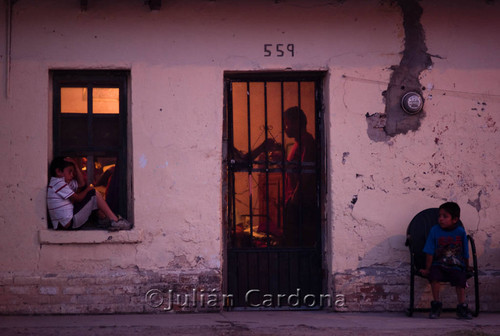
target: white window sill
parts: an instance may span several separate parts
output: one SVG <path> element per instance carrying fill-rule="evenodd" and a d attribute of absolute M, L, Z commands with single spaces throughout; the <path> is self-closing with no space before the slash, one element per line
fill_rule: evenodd
<path fill-rule="evenodd" d="M 88 231 L 58 231 L 49 229 L 45 229 L 38 232 L 40 246 L 41 245 L 79 244 L 137 244 L 142 242 L 143 238 L 142 230 L 135 229 L 110 232 L 102 230 Z"/>

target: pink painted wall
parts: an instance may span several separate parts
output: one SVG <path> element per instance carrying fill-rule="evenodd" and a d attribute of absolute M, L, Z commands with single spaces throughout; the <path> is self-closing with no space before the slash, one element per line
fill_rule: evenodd
<path fill-rule="evenodd" d="M 419 76 L 425 91 L 425 115 L 419 130 L 378 142 L 369 139 L 365 114 L 384 113 L 383 91 L 387 89 L 392 65 L 399 64 L 405 36 L 399 7 L 377 1 L 236 1 L 164 1 L 161 11 L 152 11 L 140 1 L 90 1 L 87 12 L 81 12 L 77 2 L 22 0 L 13 5 L 10 57 L 12 67 L 7 71 L 6 25 L 0 25 L 1 64 L 0 145 L 2 184 L 0 191 L 0 278 L 1 312 L 106 312 L 147 310 L 141 300 L 150 283 L 173 279 L 179 283 L 200 281 L 200 274 L 212 275 L 219 286 L 223 281 L 223 218 L 222 183 L 223 71 L 286 70 L 325 70 L 328 74 L 325 80 L 325 126 L 328 167 L 327 221 L 324 228 L 328 291 L 337 290 L 354 296 L 347 310 L 404 309 L 407 299 L 408 250 L 404 245 L 406 225 L 419 210 L 453 200 L 461 204 L 465 226 L 476 238 L 483 277 L 484 309 L 498 310 L 499 235 L 496 223 L 500 213 L 499 137 L 500 73 L 498 58 L 500 5 L 466 1 L 421 2 L 427 48 L 434 65 Z M 48 163 L 51 158 L 51 69 L 129 69 L 131 74 L 129 107 L 133 189 L 134 230 L 127 232 L 54 232 L 46 229 L 45 195 Z M 389 294 L 371 302 L 359 290 L 366 284 L 391 283 L 375 273 L 391 269 L 395 284 L 384 289 Z M 264 57 L 265 43 L 295 43 L 295 57 Z M 122 278 L 121 288 L 127 288 L 128 300 L 117 302 L 103 297 L 118 290 L 111 279 Z M 422 284 L 420 303 L 425 306 L 429 297 Z M 1 22 L 7 21 L 6 4 L 1 2 Z"/>

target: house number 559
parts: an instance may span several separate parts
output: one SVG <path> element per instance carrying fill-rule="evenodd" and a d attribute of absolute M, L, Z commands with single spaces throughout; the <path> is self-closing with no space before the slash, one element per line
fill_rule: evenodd
<path fill-rule="evenodd" d="M 276 57 L 283 57 L 286 55 L 284 54 L 294 57 L 294 44 L 264 44 L 264 56 L 267 57 L 275 56 Z"/>

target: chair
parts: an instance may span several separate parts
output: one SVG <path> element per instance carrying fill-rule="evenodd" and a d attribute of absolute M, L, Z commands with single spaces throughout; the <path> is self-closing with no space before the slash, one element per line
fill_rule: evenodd
<path fill-rule="evenodd" d="M 426 240 L 431 228 L 438 223 L 439 212 L 439 208 L 429 208 L 418 213 L 412 220 L 407 229 L 407 239 L 405 245 L 409 247 L 411 258 L 410 293 L 410 304 L 406 314 L 411 317 L 416 310 L 423 311 L 430 310 L 428 309 L 418 309 L 414 308 L 414 286 L 415 276 L 426 278 L 420 273 L 420 269 L 425 269 L 426 256 L 423 250 Z M 470 244 L 470 254 L 472 255 L 473 263 L 473 270 L 467 273 L 467 279 L 474 277 L 475 301 L 475 309 L 473 313 L 474 316 L 478 316 L 480 304 L 479 301 L 479 294 L 478 271 L 476 249 L 473 238 L 469 235 L 466 235 Z M 463 226 L 463 222 L 459 221 L 459 225 Z"/>

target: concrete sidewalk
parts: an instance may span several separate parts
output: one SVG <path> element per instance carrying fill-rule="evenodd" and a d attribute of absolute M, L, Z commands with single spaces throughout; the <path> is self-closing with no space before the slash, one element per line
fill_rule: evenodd
<path fill-rule="evenodd" d="M 492 335 L 500 335 L 500 313 L 483 313 L 472 320 L 457 320 L 454 313 L 443 313 L 440 320 L 429 320 L 426 313 L 415 313 L 413 318 L 406 317 L 403 313 L 329 313 L 321 311 L 284 311 L 264 312 L 231 312 L 200 314 L 177 314 L 173 313 L 157 314 L 101 315 L 4 316 L 0 316 L 0 335 L 72 335 L 175 335 L 315 335 L 447 335 L 451 336 Z"/>

